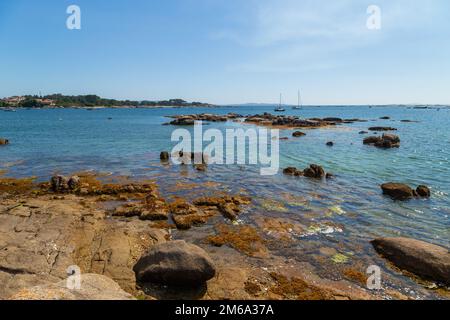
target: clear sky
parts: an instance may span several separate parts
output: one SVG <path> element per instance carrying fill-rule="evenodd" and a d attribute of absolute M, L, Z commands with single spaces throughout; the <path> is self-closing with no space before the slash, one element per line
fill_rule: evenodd
<path fill-rule="evenodd" d="M 44 93 L 85 94 L 94 93 L 105 97 L 155 100 L 177 98 L 215 103 L 277 102 L 279 93 L 283 93 L 285 103 L 295 103 L 299 88 L 305 104 L 339 104 L 450 103 L 450 1 L 442 0 L 226 0 L 0 0 L 0 96 Z M 366 28 L 367 8 L 372 3 L 381 8 L 381 29 L 376 31 Z M 81 9 L 81 30 L 66 29 L 67 7 L 76 3 Z"/>

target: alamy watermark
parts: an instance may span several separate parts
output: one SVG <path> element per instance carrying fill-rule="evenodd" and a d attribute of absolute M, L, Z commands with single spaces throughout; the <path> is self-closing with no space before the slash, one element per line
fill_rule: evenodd
<path fill-rule="evenodd" d="M 230 165 L 235 164 L 242 165 L 247 164 L 260 166 L 260 175 L 267 176 L 278 174 L 279 168 L 279 130 L 260 128 L 258 130 L 251 128 L 246 130 L 240 129 L 225 129 L 225 137 L 221 130 L 215 129 L 211 129 L 203 130 L 203 126 L 201 121 L 197 121 L 194 126 L 193 133 L 193 137 L 189 130 L 185 129 L 178 129 L 174 130 L 171 137 L 171 142 L 179 142 L 172 150 L 172 155 L 180 155 L 171 157 L 174 164 L 195 164 L 199 165 L 204 163 L 221 165 L 226 164 Z"/>
<path fill-rule="evenodd" d="M 66 281 L 66 285 L 67 289 L 72 290 L 81 290 L 81 268 L 75 265 L 73 265 L 68 267 L 66 271 L 68 276 L 67 280 Z"/>
<path fill-rule="evenodd" d="M 366 284 L 368 289 L 371 290 L 379 290 L 382 288 L 381 283 L 381 270 L 380 266 L 372 265 L 368 267 L 366 272 L 369 276 Z"/>
<path fill-rule="evenodd" d="M 375 5 L 370 5 L 367 9 L 367 14 L 371 15 L 367 19 L 366 25 L 369 30 L 380 30 L 382 26 L 381 9 L 379 6 Z"/>
<path fill-rule="evenodd" d="M 81 28 L 81 10 L 79 6 L 75 5 L 70 5 L 69 7 L 68 5 L 66 12 L 69 16 L 66 21 L 66 25 L 67 29 L 72 30 L 80 30 Z"/>

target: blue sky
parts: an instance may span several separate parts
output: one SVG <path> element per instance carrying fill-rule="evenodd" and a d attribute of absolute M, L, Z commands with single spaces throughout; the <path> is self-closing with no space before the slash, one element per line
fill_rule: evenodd
<path fill-rule="evenodd" d="M 216 103 L 277 102 L 279 93 L 283 93 L 285 103 L 296 103 L 297 89 L 301 90 L 305 104 L 341 104 L 450 103 L 450 2 L 446 0 L 415 1 L 411 0 L 198 0 L 39 0 L 0 0 L 0 96 L 43 93 L 87 94 L 94 93 L 105 97 L 155 100 L 173 98 L 181 98 Z M 66 8 L 73 3 L 81 7 L 82 14 L 82 30 L 68 30 L 66 26 Z M 366 29 L 367 7 L 373 3 L 382 9 L 381 30 L 375 31 Z"/>

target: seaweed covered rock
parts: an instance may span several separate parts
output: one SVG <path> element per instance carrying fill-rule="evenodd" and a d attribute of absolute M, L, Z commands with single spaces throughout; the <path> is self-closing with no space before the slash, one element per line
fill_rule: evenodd
<path fill-rule="evenodd" d="M 177 240 L 155 245 L 148 250 L 139 260 L 133 268 L 138 282 L 143 283 L 153 283 L 174 286 L 200 286 L 215 276 L 216 270 L 213 262 L 206 252 L 199 247 L 192 244 L 189 244 L 182 240 Z"/>
<path fill-rule="evenodd" d="M 448 249 L 440 246 L 417 240 L 408 238 L 380 238 L 371 242 L 376 251 L 399 268 L 408 271 L 426 279 L 432 280 L 450 285 L 450 254 Z"/>

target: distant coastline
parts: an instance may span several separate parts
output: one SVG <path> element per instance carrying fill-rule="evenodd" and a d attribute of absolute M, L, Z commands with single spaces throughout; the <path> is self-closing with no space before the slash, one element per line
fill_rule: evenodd
<path fill-rule="evenodd" d="M 27 109 L 60 108 L 76 108 L 89 109 L 112 108 L 153 108 L 176 107 L 213 107 L 216 105 L 200 102 L 188 102 L 182 99 L 174 99 L 158 101 L 143 100 L 139 101 L 133 100 L 120 100 L 103 98 L 96 95 L 83 95 L 73 96 L 58 94 L 51 94 L 53 95 L 39 96 L 32 96 L 28 95 L 24 96 L 14 96 L 0 99 L 0 109 L 23 108 Z"/>

